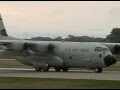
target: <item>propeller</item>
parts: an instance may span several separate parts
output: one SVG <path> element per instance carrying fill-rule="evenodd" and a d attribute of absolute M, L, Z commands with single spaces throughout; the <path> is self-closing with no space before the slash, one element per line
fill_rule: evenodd
<path fill-rule="evenodd" d="M 49 44 L 47 47 L 47 53 L 49 54 L 53 54 L 51 55 L 55 54 L 54 50 L 55 46 L 54 44 Z"/>
<path fill-rule="evenodd" d="M 30 50 L 34 52 L 39 53 L 41 55 L 46 55 L 44 54 L 51 55 L 55 55 L 55 50 L 54 52 L 55 46 L 56 45 L 49 43 L 51 44 L 46 45 L 48 44 L 45 45 L 39 44 L 28 43 L 24 43 L 23 46 L 23 50 L 20 52 L 29 52 Z"/>
<path fill-rule="evenodd" d="M 115 53 L 119 53 L 120 51 L 120 45 L 115 45 L 114 48 Z"/>
<path fill-rule="evenodd" d="M 24 43 L 23 45 L 23 49 L 22 52 L 27 55 L 29 55 L 35 53 L 31 50 L 33 45 L 33 44 L 28 43 Z"/>
<path fill-rule="evenodd" d="M 27 43 L 24 43 L 23 46 L 23 50 L 27 50 L 30 49 L 31 46 Z"/>

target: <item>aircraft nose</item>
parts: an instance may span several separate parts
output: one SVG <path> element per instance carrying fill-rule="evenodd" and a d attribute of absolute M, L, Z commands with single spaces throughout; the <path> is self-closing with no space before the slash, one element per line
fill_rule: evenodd
<path fill-rule="evenodd" d="M 109 66 L 116 63 L 117 61 L 115 57 L 111 55 L 109 55 L 105 57 L 104 60 L 106 66 Z"/>

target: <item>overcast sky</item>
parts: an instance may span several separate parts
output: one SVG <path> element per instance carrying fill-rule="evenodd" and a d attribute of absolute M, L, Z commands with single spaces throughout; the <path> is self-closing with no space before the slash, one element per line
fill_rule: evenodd
<path fill-rule="evenodd" d="M 0 12 L 4 21 L 4 24 L 7 31 L 10 36 L 18 37 L 23 38 L 29 38 L 33 36 L 44 36 L 44 37 L 48 36 L 52 38 L 56 37 L 57 36 L 63 36 L 63 38 L 68 36 L 70 34 L 78 36 L 82 36 L 101 37 L 105 38 L 112 30 L 112 29 L 116 27 L 120 27 L 120 2 L 118 1 L 0 1 Z"/>

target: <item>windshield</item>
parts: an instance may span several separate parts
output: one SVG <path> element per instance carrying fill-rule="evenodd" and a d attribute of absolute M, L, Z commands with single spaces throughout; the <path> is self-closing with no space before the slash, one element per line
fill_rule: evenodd
<path fill-rule="evenodd" d="M 95 48 L 95 52 L 107 51 L 109 50 L 107 48 L 97 47 Z"/>

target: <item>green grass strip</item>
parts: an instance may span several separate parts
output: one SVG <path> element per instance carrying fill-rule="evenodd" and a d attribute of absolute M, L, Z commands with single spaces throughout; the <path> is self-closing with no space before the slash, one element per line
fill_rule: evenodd
<path fill-rule="evenodd" d="M 73 88 L 78 89 L 90 89 L 88 88 L 93 89 L 112 89 L 110 88 L 114 89 L 112 88 L 116 89 L 120 88 L 120 81 L 108 80 L 94 80 L 78 79 L 60 79 L 44 78 L 31 78 L 15 77 L 0 77 L 0 89 L 8 89 L 6 88 L 13 89 L 75 89 Z"/>

